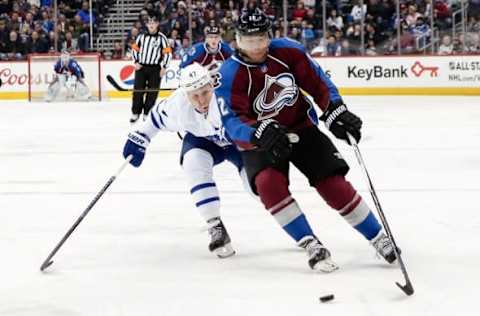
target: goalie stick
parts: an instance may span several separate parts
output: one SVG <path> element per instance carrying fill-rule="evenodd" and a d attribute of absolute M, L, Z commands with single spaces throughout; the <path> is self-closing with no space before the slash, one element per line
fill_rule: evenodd
<path fill-rule="evenodd" d="M 96 203 L 103 195 L 109 187 L 115 180 L 116 178 L 123 170 L 129 163 L 134 156 L 130 155 L 126 159 L 116 173 L 112 175 L 102 189 L 97 194 L 84 211 L 67 232 L 60 241 L 51 252 L 42 264 L 40 268 L 42 272 L 52 264 L 53 262 L 52 258 L 73 232 L 76 228 L 86 216 Z"/>
<path fill-rule="evenodd" d="M 158 92 L 164 90 L 171 90 L 169 89 L 129 89 L 121 87 L 115 80 L 111 75 L 107 75 L 106 77 L 109 82 L 116 90 L 124 92 Z"/>
<path fill-rule="evenodd" d="M 364 174 L 371 195 L 377 210 L 386 232 L 391 241 L 393 245 L 395 254 L 396 256 L 406 283 L 405 285 L 401 285 L 400 283 L 396 282 L 396 284 L 405 294 L 409 296 L 413 294 L 414 290 L 406 269 L 406 267 L 402 259 L 400 251 L 394 239 L 393 235 L 386 219 L 385 215 L 381 206 L 372 182 L 366 167 L 357 143 L 354 137 L 347 132 L 348 138 L 354 149 L 355 154 L 358 162 Z"/>

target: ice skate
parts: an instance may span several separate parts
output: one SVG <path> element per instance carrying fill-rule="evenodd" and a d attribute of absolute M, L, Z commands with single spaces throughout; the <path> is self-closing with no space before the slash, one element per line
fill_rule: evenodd
<path fill-rule="evenodd" d="M 332 261 L 330 252 L 327 248 L 323 246 L 317 238 L 313 236 L 305 236 L 298 242 L 298 246 L 304 248 L 307 252 L 309 258 L 308 263 L 311 269 L 316 270 L 328 273 L 336 270 L 340 267 Z"/>
<path fill-rule="evenodd" d="M 382 231 L 380 231 L 370 242 L 380 256 L 384 258 L 387 262 L 391 264 L 392 263 L 397 259 L 395 253 L 393 244 L 388 236 Z"/>
<path fill-rule="evenodd" d="M 209 225 L 208 231 L 211 237 L 211 241 L 209 245 L 209 250 L 214 253 L 220 258 L 226 258 L 234 255 L 235 253 L 231 245 L 231 241 L 229 236 L 222 222 L 218 216 L 208 221 Z"/>

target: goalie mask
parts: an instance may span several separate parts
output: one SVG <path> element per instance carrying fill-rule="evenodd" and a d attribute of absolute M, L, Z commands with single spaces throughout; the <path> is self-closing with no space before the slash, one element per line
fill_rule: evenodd
<path fill-rule="evenodd" d="M 63 51 L 60 57 L 61 63 L 64 65 L 68 65 L 68 63 L 70 59 L 70 55 L 67 51 Z"/>

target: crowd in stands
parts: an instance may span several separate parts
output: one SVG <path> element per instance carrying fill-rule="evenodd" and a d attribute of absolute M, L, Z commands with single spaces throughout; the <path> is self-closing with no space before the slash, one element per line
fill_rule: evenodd
<path fill-rule="evenodd" d="M 54 0 L 0 0 L 0 60 L 18 60 L 25 59 L 28 53 L 45 53 L 66 50 L 70 52 L 86 52 L 91 50 L 90 43 L 90 17 L 89 2 L 84 0 L 57 0 L 57 19 L 55 24 Z M 92 21 L 94 30 L 102 20 L 114 0 L 93 0 Z"/>
<path fill-rule="evenodd" d="M 431 53 L 433 48 L 437 54 L 480 53 L 480 0 L 470 0 L 467 12 L 468 21 L 465 35 L 461 34 L 452 39 L 453 13 L 460 9 L 460 0 L 400 0 L 400 17 L 397 16 L 396 0 L 363 0 L 363 7 L 360 0 L 326 0 L 326 29 L 323 33 L 323 5 L 321 0 L 288 1 L 287 36 L 303 43 L 314 56 L 378 55 L 397 54 L 400 49 L 402 54 Z M 147 0 L 138 20 L 132 29 L 126 42 L 131 42 L 138 33 L 145 30 L 145 21 L 152 12 L 160 17 L 161 31 L 168 36 L 176 57 L 180 58 L 192 43 L 202 41 L 204 36 L 202 31 L 207 24 L 220 25 L 223 30 L 223 39 L 235 49 L 234 23 L 243 7 L 259 6 L 274 20 L 273 37 L 280 37 L 284 35 L 284 23 L 282 6 L 283 0 L 239 1 L 192 1 L 192 34 L 189 35 L 187 1 L 163 0 Z M 460 21 L 461 15 L 457 13 L 456 24 Z M 434 21 L 432 30 L 431 13 L 432 8 Z M 362 40 L 362 23 L 364 32 Z M 400 32 L 399 41 L 397 30 Z"/>
<path fill-rule="evenodd" d="M 159 18 L 161 31 L 168 36 L 176 58 L 180 58 L 192 44 L 204 40 L 203 28 L 211 23 L 222 27 L 224 41 L 236 49 L 234 24 L 243 8 L 259 6 L 274 20 L 272 33 L 274 37 L 283 37 L 286 23 L 287 36 L 303 43 L 312 54 L 318 56 L 374 55 L 397 54 L 400 49 L 402 54 L 432 52 L 432 45 L 437 54 L 480 53 L 480 0 L 468 0 L 466 32 L 452 32 L 453 24 L 460 21 L 462 15 L 456 14 L 456 21 L 452 14 L 460 9 L 460 0 L 400 0 L 400 17 L 397 16 L 396 0 L 364 0 L 362 5 L 360 0 L 326 0 L 325 29 L 323 31 L 323 0 L 288 0 L 287 22 L 283 18 L 282 0 L 204 1 L 192 0 L 192 22 L 190 35 L 187 1 L 171 0 L 147 0 L 138 20 L 129 33 L 124 46 L 121 41 L 114 42 L 114 50 L 107 55 L 114 59 L 128 57 L 129 45 L 139 33 L 146 30 L 145 25 L 149 15 L 154 14 Z M 91 50 L 90 16 L 88 0 L 58 0 L 57 20 L 55 24 L 54 0 L 0 0 L 0 60 L 24 59 L 28 53 L 42 53 L 66 50 L 73 52 L 85 52 Z M 94 0 L 92 21 L 94 32 L 116 0 Z M 430 16 L 433 9 L 433 29 Z"/>

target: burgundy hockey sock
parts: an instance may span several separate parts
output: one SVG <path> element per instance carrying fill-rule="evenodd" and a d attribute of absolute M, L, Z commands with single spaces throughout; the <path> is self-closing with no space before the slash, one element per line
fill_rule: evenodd
<path fill-rule="evenodd" d="M 304 237 L 308 235 L 313 235 L 313 232 L 305 216 L 294 199 L 292 198 L 288 189 L 288 180 L 286 176 L 279 171 L 272 168 L 268 168 L 263 170 L 256 176 L 255 181 L 256 188 L 261 200 L 265 207 L 271 214 L 282 228 L 297 242 Z"/>
<path fill-rule="evenodd" d="M 366 239 L 370 240 L 377 235 L 381 228 L 381 227 L 376 218 L 370 210 L 368 206 L 363 200 L 350 183 L 346 180 L 344 176 L 332 176 L 319 182 L 315 187 L 319 193 L 330 206 L 338 211 L 347 222 L 363 235 Z"/>

